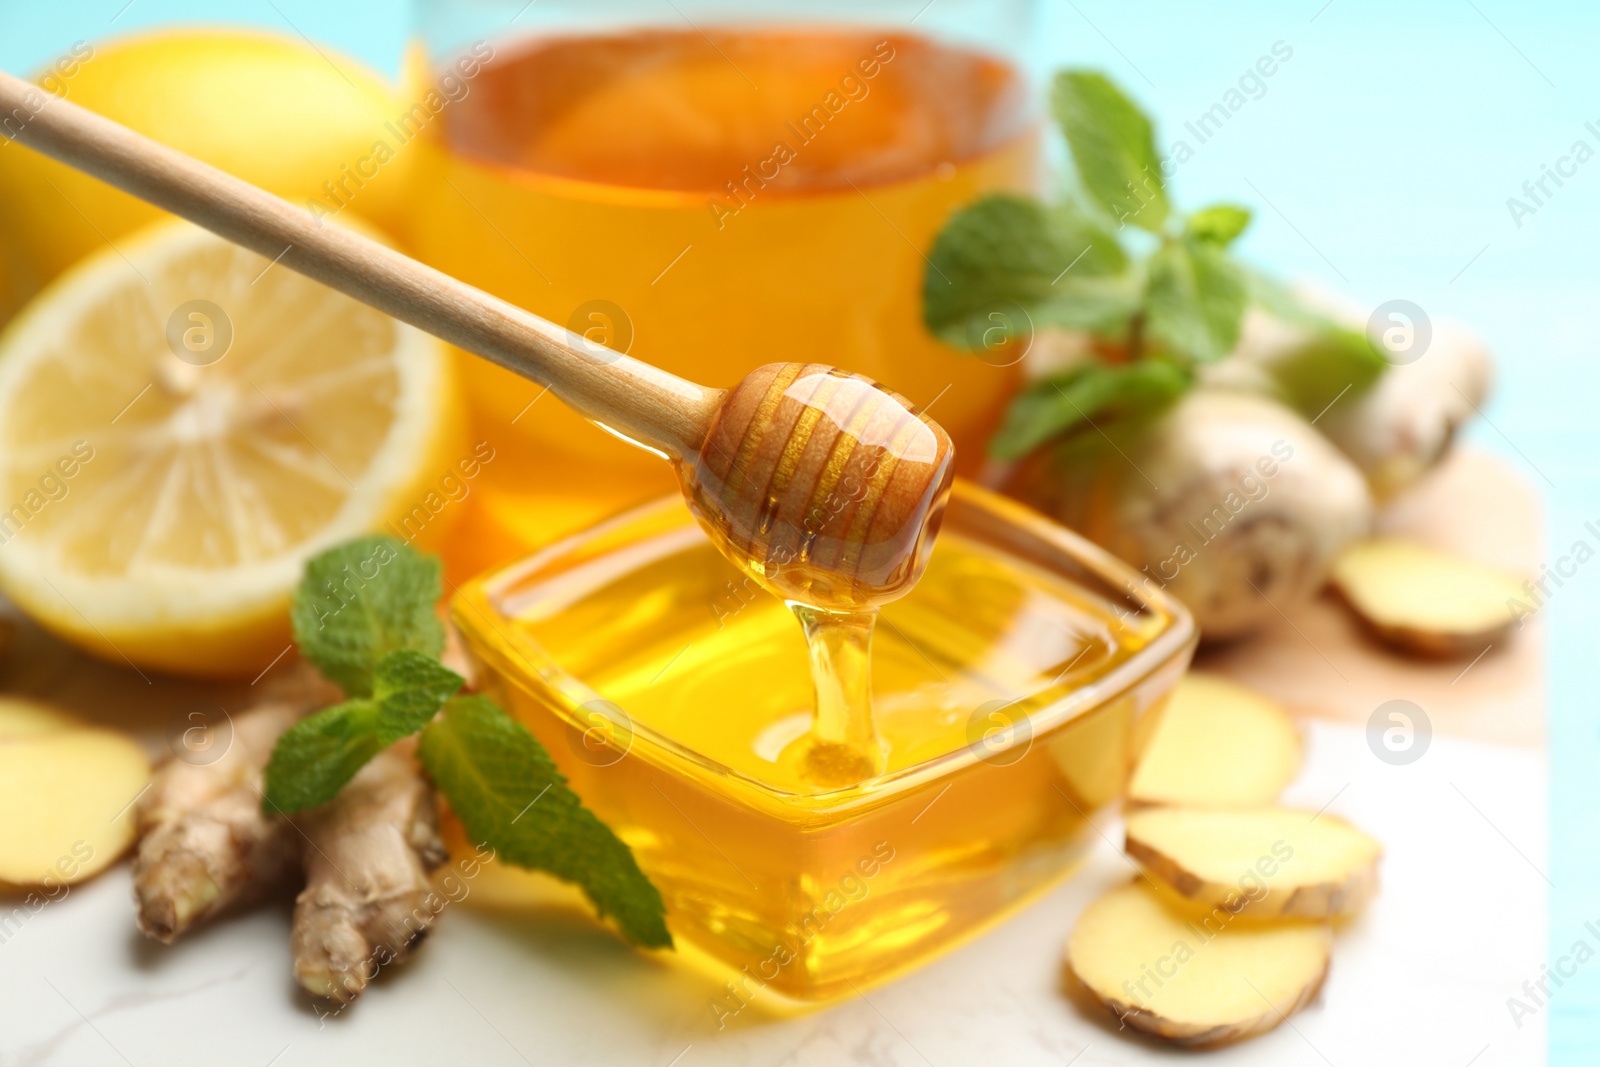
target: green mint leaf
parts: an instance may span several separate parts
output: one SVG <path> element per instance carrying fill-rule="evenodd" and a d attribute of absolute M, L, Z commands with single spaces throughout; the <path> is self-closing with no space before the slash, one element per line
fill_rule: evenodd
<path fill-rule="evenodd" d="M 1280 282 L 1256 271 L 1247 271 L 1250 301 L 1275 317 L 1306 330 L 1306 339 L 1298 346 L 1277 354 L 1265 368 L 1283 402 L 1308 418 L 1314 418 L 1346 390 L 1356 396 L 1373 385 L 1390 365 L 1385 355 L 1364 332 L 1335 321 L 1307 305 Z"/>
<path fill-rule="evenodd" d="M 953 346 L 969 350 L 989 347 L 993 331 L 1018 328 L 1009 318 L 1019 308 L 1029 319 L 1020 328 L 1051 325 L 1071 328 L 1114 329 L 1124 324 L 1140 294 L 1125 274 L 1129 261 L 1114 235 L 1074 201 L 1049 208 L 1034 200 L 1007 193 L 983 197 L 954 215 L 935 242 L 924 278 L 924 320 L 931 332 Z"/>
<path fill-rule="evenodd" d="M 378 709 L 374 700 L 358 699 L 330 707 L 299 722 L 279 737 L 265 772 L 263 810 L 290 814 L 326 803 L 374 756 L 386 746 L 378 726 Z"/>
<path fill-rule="evenodd" d="M 581 887 L 602 915 L 612 915 L 627 940 L 646 947 L 671 946 L 660 894 L 638 867 L 628 846 L 582 805 L 534 735 L 485 697 L 460 695 L 449 702 L 443 715 L 424 728 L 418 750 L 421 760 L 474 841 L 486 844 L 507 862 L 548 872 Z"/>
<path fill-rule="evenodd" d="M 342 544 L 310 559 L 290 609 L 295 641 L 303 655 L 352 697 L 367 697 L 373 692 L 373 673 L 379 661 L 392 650 L 410 648 L 436 657 L 443 648 L 443 629 L 433 610 L 441 592 L 441 567 L 436 559 L 418 554 L 409 546 L 390 537 L 368 537 Z"/>
<path fill-rule="evenodd" d="M 373 702 L 377 705 L 377 727 L 384 745 L 390 744 L 423 728 L 465 682 L 463 678 L 442 665 L 439 660 L 414 649 L 405 648 L 389 652 L 378 663 L 374 678 Z"/>
<path fill-rule="evenodd" d="M 1097 416 L 1116 418 L 1149 412 L 1181 396 L 1193 381 L 1186 369 L 1165 360 L 1151 358 L 1118 365 L 1091 364 L 1035 383 L 1012 400 L 1001 427 L 990 442 L 990 453 L 999 460 L 1019 459 L 1047 441 L 1072 431 Z"/>
<path fill-rule="evenodd" d="M 1160 163 L 1154 147 L 1153 128 L 1148 118 L 1106 76 L 1092 71 L 1070 70 L 1058 73 L 1052 91 L 1053 112 L 1067 140 L 1079 179 L 1086 192 L 1115 219 L 1158 233 L 1169 214 Z"/>
<path fill-rule="evenodd" d="M 1310 326 L 1333 325 L 1332 320 L 1325 315 L 1312 309 L 1287 286 L 1277 279 L 1258 270 L 1246 269 L 1247 286 L 1250 301 L 1275 317 L 1294 324 Z"/>
<path fill-rule="evenodd" d="M 1148 336 L 1183 358 L 1208 363 L 1226 356 L 1236 345 L 1249 295 L 1244 271 L 1217 246 L 1207 241 L 1180 240 L 1166 243 L 1151 256 L 1148 266 L 1146 302 Z"/>
<path fill-rule="evenodd" d="M 1189 216 L 1186 223 L 1186 235 L 1197 240 L 1209 241 L 1223 247 L 1228 246 L 1246 229 L 1252 218 L 1252 212 L 1246 208 L 1229 204 L 1215 204 L 1199 210 Z"/>

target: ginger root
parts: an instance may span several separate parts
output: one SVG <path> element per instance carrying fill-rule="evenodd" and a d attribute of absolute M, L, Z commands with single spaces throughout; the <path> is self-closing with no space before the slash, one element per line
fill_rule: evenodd
<path fill-rule="evenodd" d="M 432 786 L 422 778 L 406 745 L 401 744 L 378 754 L 327 804 L 298 818 L 308 845 L 303 853 L 307 882 L 296 903 L 292 940 L 295 977 L 310 994 L 344 1003 L 357 998 L 380 968 L 401 959 L 427 934 L 438 911 L 427 875 L 449 858 L 440 838 L 436 799 Z"/>
<path fill-rule="evenodd" d="M 231 744 L 215 761 L 191 763 L 178 756 L 157 770 L 150 789 L 141 800 L 138 813 L 140 844 L 133 872 L 137 923 L 145 935 L 169 944 L 191 926 L 233 905 L 250 902 L 288 878 L 299 864 L 299 837 L 286 818 L 262 813 L 262 774 L 278 736 L 311 708 L 306 700 L 268 701 L 233 720 Z"/>
<path fill-rule="evenodd" d="M 1483 343 L 1465 327 L 1447 320 L 1433 320 L 1429 345 L 1413 360 L 1386 368 L 1373 385 L 1341 395 L 1345 382 L 1323 380 L 1316 333 L 1302 325 L 1286 322 L 1257 307 L 1246 313 L 1235 354 L 1208 369 L 1208 382 L 1251 388 L 1279 396 L 1315 424 L 1364 474 L 1377 500 L 1386 501 L 1434 467 L 1447 454 L 1459 427 L 1473 418 L 1486 401 L 1493 381 L 1493 362 Z M 1302 294 L 1336 320 L 1358 330 L 1366 326 L 1361 311 L 1322 295 Z"/>
<path fill-rule="evenodd" d="M 427 875 L 449 857 L 440 839 L 435 794 L 404 743 L 378 754 L 330 803 L 292 819 L 263 812 L 262 775 L 279 735 L 310 711 L 338 700 L 338 691 L 306 672 L 283 693 L 232 719 L 232 743 L 211 763 L 173 759 L 161 768 L 139 806 L 140 847 L 133 874 L 138 926 L 147 935 L 168 944 L 204 919 L 261 897 L 303 870 L 306 883 L 297 900 L 291 938 L 296 979 L 310 994 L 346 1004 L 360 994 L 379 969 L 402 958 L 427 932 L 440 909 Z"/>
<path fill-rule="evenodd" d="M 1090 428 L 1059 444 L 1043 448 L 1012 471 L 1004 488 L 1125 560 L 1191 608 L 1207 640 L 1228 639 L 1280 622 L 1280 613 L 1318 593 L 1339 549 L 1369 532 L 1373 504 L 1363 475 L 1305 420 L 1272 399 L 1251 393 L 1196 388 L 1151 420 L 1123 420 L 1102 433 Z"/>

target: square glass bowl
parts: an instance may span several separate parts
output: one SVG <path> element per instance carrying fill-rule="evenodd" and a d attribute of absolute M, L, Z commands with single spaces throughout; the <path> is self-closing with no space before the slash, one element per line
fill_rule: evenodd
<path fill-rule="evenodd" d="M 539 737 L 583 800 L 626 841 L 663 895 L 680 955 L 718 970 L 732 982 L 730 1012 L 758 989 L 793 1002 L 826 1002 L 881 982 L 980 932 L 1069 872 L 1089 848 L 1088 815 L 1120 794 L 1157 706 L 1186 668 L 1198 638 L 1187 611 L 1106 552 L 1021 505 L 958 479 L 925 577 L 910 594 L 884 608 L 873 647 L 874 711 L 891 755 L 884 774 L 849 788 L 819 791 L 790 776 L 776 756 L 808 728 L 813 697 L 804 637 L 790 611 L 717 554 L 677 497 L 630 512 L 464 585 L 451 613 L 478 668 L 480 685 Z"/>

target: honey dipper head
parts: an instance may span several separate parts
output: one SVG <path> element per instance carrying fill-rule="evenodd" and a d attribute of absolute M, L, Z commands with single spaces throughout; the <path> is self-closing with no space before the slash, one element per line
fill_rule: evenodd
<path fill-rule="evenodd" d="M 759 367 L 726 395 L 699 453 L 678 468 L 692 509 L 719 549 L 779 596 L 835 611 L 859 610 L 903 596 L 921 575 L 936 534 L 952 481 L 953 447 L 946 433 L 902 397 L 867 378 L 824 365 L 788 363 Z"/>

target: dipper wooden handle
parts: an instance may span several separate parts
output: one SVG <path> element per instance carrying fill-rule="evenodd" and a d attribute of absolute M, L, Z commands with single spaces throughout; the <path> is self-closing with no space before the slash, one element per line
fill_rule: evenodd
<path fill-rule="evenodd" d="M 731 391 L 709 389 L 608 349 L 375 242 L 328 224 L 270 193 L 0 71 L 0 129 L 8 138 L 72 166 L 543 386 L 582 415 L 675 461 L 697 516 L 724 550 L 782 595 L 809 594 L 824 608 L 832 595 L 855 605 L 893 598 L 916 580 L 948 489 L 952 449 L 947 435 L 902 398 L 865 379 L 818 365 L 774 365 L 758 369 Z"/>

